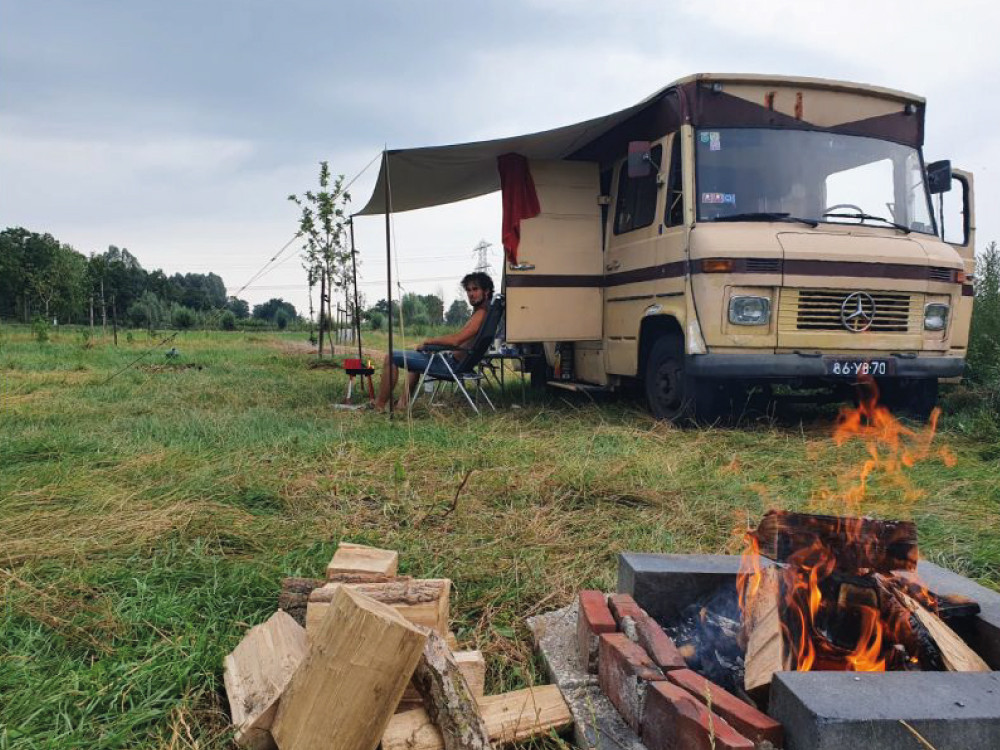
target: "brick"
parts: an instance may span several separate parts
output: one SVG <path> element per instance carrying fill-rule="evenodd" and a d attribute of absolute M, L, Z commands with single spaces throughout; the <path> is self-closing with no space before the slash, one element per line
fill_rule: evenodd
<path fill-rule="evenodd" d="M 781 724 L 742 700 L 689 669 L 670 671 L 667 677 L 670 682 L 686 690 L 701 702 L 707 704 L 708 698 L 706 691 L 710 694 L 712 711 L 723 718 L 735 729 L 754 743 L 755 747 L 760 747 L 764 741 L 768 741 L 775 747 L 783 747 L 783 730 Z"/>
<path fill-rule="evenodd" d="M 636 620 L 646 613 L 642 610 L 631 596 L 627 594 L 613 594 L 608 597 L 608 603 L 616 624 L 620 627 L 622 618 L 627 616 Z"/>
<path fill-rule="evenodd" d="M 738 732 L 723 719 L 709 711 L 706 707 L 685 690 L 670 683 L 663 681 L 649 684 L 640 733 L 643 742 L 649 750 L 753 750 L 754 744 Z"/>
<path fill-rule="evenodd" d="M 635 621 L 635 628 L 638 642 L 647 652 L 655 664 L 665 671 L 680 669 L 686 669 L 687 665 L 683 657 L 672 640 L 654 619 L 648 615 L 644 615 Z"/>
<path fill-rule="evenodd" d="M 638 732 L 640 725 L 648 684 L 664 680 L 664 676 L 641 647 L 629 640 L 623 633 L 606 633 L 600 635 L 598 681 L 602 690 L 616 708 L 628 725 Z"/>
<path fill-rule="evenodd" d="M 578 651 L 581 667 L 591 673 L 596 673 L 598 666 L 598 639 L 601 633 L 612 633 L 616 631 L 616 624 L 609 608 L 604 594 L 594 590 L 580 590 L 578 597 L 578 612 L 577 629 Z"/>

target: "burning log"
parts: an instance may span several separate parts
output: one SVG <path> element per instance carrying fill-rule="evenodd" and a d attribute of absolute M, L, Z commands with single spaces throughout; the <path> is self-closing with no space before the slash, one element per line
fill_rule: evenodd
<path fill-rule="evenodd" d="M 754 535 L 759 546 L 760 554 L 778 562 L 796 563 L 809 555 L 812 551 L 819 550 L 831 556 L 837 569 L 854 572 L 865 568 L 887 573 L 896 570 L 915 570 L 918 558 L 917 534 L 915 523 L 903 521 L 883 521 L 867 518 L 851 518 L 798 513 L 772 510 L 763 517 Z"/>
<path fill-rule="evenodd" d="M 938 650 L 944 667 L 947 671 L 980 672 L 990 671 L 989 666 L 940 618 L 898 587 L 893 587 L 893 593 L 902 606 L 911 613 Z"/>
<path fill-rule="evenodd" d="M 791 657 L 786 646 L 781 617 L 781 582 L 782 572 L 777 568 L 768 568 L 761 571 L 761 579 L 753 596 L 747 598 L 743 627 L 743 636 L 747 644 L 746 650 L 744 687 L 749 692 L 769 685 L 775 672 L 792 668 Z"/>

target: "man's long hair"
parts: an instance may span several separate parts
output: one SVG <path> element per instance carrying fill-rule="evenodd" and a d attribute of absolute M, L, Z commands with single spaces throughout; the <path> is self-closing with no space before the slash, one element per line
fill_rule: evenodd
<path fill-rule="evenodd" d="M 494 293 L 494 283 L 490 276 L 484 272 L 474 272 L 468 274 L 461 279 L 461 285 L 464 290 L 470 282 L 476 283 L 485 293 L 485 301 L 489 301 L 492 297 Z"/>

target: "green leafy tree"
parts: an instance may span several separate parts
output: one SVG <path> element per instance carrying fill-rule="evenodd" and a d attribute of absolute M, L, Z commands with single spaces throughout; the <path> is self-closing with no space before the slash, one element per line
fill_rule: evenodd
<path fill-rule="evenodd" d="M 347 290 L 351 278 L 350 249 L 347 245 L 347 206 L 350 201 L 350 195 L 344 188 L 344 175 L 339 175 L 332 180 L 328 162 L 322 161 L 320 166 L 318 191 L 307 191 L 301 196 L 291 195 L 287 198 L 301 209 L 298 234 L 304 240 L 305 264 L 311 299 L 314 286 L 324 279 L 328 297 L 333 297 L 332 289 Z"/>
<path fill-rule="evenodd" d="M 403 325 L 427 325 L 430 321 L 424 301 L 423 297 L 414 293 L 408 293 L 403 295 L 401 300 L 402 318 Z"/>
<path fill-rule="evenodd" d="M 127 317 L 129 324 L 138 328 L 144 328 L 151 331 L 160 327 L 166 319 L 166 309 L 162 301 L 154 292 L 148 290 L 143 293 L 139 299 L 128 308 Z"/>
<path fill-rule="evenodd" d="M 225 310 L 219 317 L 219 326 L 221 330 L 228 331 L 232 331 L 236 329 L 237 319 L 236 315 L 230 310 Z"/>
<path fill-rule="evenodd" d="M 444 321 L 444 303 L 442 298 L 435 294 L 430 294 L 426 295 L 422 295 L 421 298 L 428 321 L 432 325 L 441 325 Z"/>
<path fill-rule="evenodd" d="M 968 359 L 969 363 L 970 377 L 980 382 L 1000 382 L 1000 249 L 995 241 L 989 244 L 986 249 L 977 259 L 975 278 L 975 298 L 971 324 Z"/>
<path fill-rule="evenodd" d="M 174 327 L 178 329 L 185 330 L 191 329 L 195 327 L 197 323 L 197 315 L 192 309 L 178 304 L 172 311 L 171 320 Z"/>
<path fill-rule="evenodd" d="M 248 303 L 244 300 L 233 297 L 229 297 L 226 302 L 225 309 L 233 313 L 236 318 L 241 320 L 250 317 L 250 308 Z"/>
<path fill-rule="evenodd" d="M 445 317 L 446 324 L 450 326 L 460 326 L 464 325 L 471 315 L 471 307 L 463 300 L 455 299 L 449 307 Z"/>
<path fill-rule="evenodd" d="M 294 305 L 279 298 L 272 298 L 265 303 L 254 306 L 252 314 L 254 318 L 271 322 L 275 322 L 278 311 L 284 311 L 287 316 L 293 320 L 299 318 Z"/>

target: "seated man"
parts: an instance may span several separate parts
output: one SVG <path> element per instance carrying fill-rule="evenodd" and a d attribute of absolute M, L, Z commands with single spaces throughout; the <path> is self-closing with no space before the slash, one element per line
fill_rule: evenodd
<path fill-rule="evenodd" d="M 396 405 L 396 409 L 403 410 L 407 408 L 410 394 L 430 360 L 430 354 L 423 353 L 422 348 L 426 345 L 435 345 L 466 348 L 472 343 L 485 320 L 494 289 L 493 281 L 486 273 L 476 272 L 465 276 L 461 282 L 474 313 L 461 330 L 456 333 L 427 339 L 418 346 L 416 351 L 393 351 L 391 356 L 386 356 L 375 402 L 375 409 L 382 411 L 392 396 L 397 380 L 399 366 L 408 370 L 405 385 Z M 455 364 L 465 356 L 464 351 L 443 354 Z"/>

